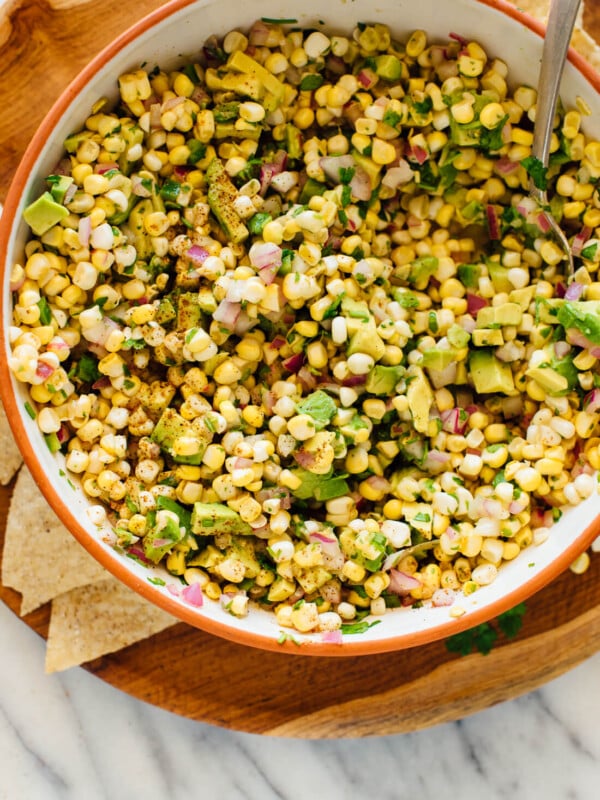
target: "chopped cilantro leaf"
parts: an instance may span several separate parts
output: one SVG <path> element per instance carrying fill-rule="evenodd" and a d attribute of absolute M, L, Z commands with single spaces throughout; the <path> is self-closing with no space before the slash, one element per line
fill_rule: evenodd
<path fill-rule="evenodd" d="M 542 191 L 545 191 L 547 187 L 547 170 L 539 159 L 533 156 L 529 156 L 521 161 L 521 165 L 525 168 L 528 174 L 531 178 L 536 188 Z"/>

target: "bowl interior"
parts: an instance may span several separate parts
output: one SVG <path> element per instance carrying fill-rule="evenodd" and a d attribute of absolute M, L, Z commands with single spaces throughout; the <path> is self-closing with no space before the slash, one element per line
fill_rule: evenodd
<path fill-rule="evenodd" d="M 437 0 L 383 0 L 375 5 L 369 0 L 332 0 L 324 11 L 322 0 L 285 1 L 279 0 L 258 0 L 248 5 L 233 0 L 180 1 L 162 7 L 125 34 L 93 61 L 63 94 L 40 127 L 21 164 L 8 197 L 1 226 L 0 241 L 3 261 L 1 389 L 13 429 L 26 461 L 54 509 L 80 542 L 112 572 L 152 601 L 191 624 L 242 643 L 277 650 L 280 631 L 273 614 L 255 609 L 242 621 L 226 613 L 217 603 L 206 602 L 201 609 L 193 608 L 174 593 L 173 579 L 159 568 L 149 568 L 113 550 L 110 531 L 91 525 L 85 511 L 89 504 L 73 479 L 66 476 L 61 457 L 52 456 L 25 408 L 26 390 L 13 379 L 5 364 L 9 350 L 6 334 L 11 318 L 9 275 L 13 263 L 20 261 L 28 230 L 21 220 L 22 209 L 41 191 L 44 179 L 61 156 L 63 138 L 82 124 L 94 102 L 102 96 L 115 100 L 117 75 L 143 64 L 168 69 L 198 52 L 207 36 L 249 27 L 256 18 L 295 19 L 294 25 L 348 34 L 357 22 L 384 22 L 400 38 L 416 29 L 424 29 L 432 40 L 445 40 L 451 31 L 481 43 L 491 55 L 507 61 L 512 84 L 536 82 L 542 42 L 535 24 L 499 1 L 454 0 L 441 3 Z M 600 500 L 596 495 L 565 514 L 544 544 L 528 550 L 514 561 L 503 566 L 495 582 L 460 602 L 468 612 L 459 620 L 450 620 L 447 608 L 433 608 L 387 613 L 380 623 L 361 636 L 345 637 L 343 648 L 320 641 L 320 635 L 307 636 L 304 648 L 290 648 L 288 652 L 328 655 L 371 653 L 411 646 L 445 636 L 496 615 L 533 593 L 564 569 L 599 531 Z M 567 64 L 561 94 L 566 106 L 574 106 L 577 97 L 582 97 L 595 112 L 583 121 L 586 133 L 600 139 L 600 107 L 597 76 L 584 74 L 572 64 Z"/>

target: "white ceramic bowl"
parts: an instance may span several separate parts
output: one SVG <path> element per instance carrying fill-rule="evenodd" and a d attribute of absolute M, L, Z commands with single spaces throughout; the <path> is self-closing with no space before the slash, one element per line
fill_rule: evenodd
<path fill-rule="evenodd" d="M 9 349 L 6 334 L 11 318 L 9 275 L 14 262 L 21 261 L 28 230 L 21 218 L 22 209 L 41 192 L 44 178 L 60 158 L 64 136 L 81 126 L 94 102 L 101 96 L 116 99 L 116 76 L 147 61 L 172 69 L 184 56 L 195 54 L 210 34 L 223 34 L 233 28 L 248 28 L 256 18 L 295 18 L 300 26 L 349 33 L 358 21 L 385 22 L 398 37 L 422 27 L 432 39 L 445 40 L 451 31 L 482 43 L 490 54 L 508 61 L 512 82 L 535 83 L 542 46 L 541 25 L 501 0 L 381 0 L 377 4 L 369 0 L 331 0 L 325 6 L 321 0 L 256 0 L 245 4 L 235 0 L 177 0 L 162 7 L 131 28 L 93 60 L 60 97 L 37 131 L 20 165 L 6 201 L 0 234 L 3 269 L 0 387 L 13 430 L 27 464 L 54 510 L 83 546 L 113 574 L 142 595 L 184 621 L 215 634 L 252 646 L 297 654 L 326 655 L 370 654 L 418 645 L 447 636 L 495 616 L 531 595 L 557 576 L 600 533 L 600 498 L 595 496 L 565 514 L 545 543 L 529 550 L 501 568 L 497 581 L 460 601 L 467 613 L 458 620 L 450 619 L 447 608 L 400 609 L 386 614 L 381 623 L 360 636 L 345 636 L 342 645 L 323 642 L 319 634 L 302 637 L 303 647 L 277 643 L 281 632 L 273 614 L 255 609 L 241 621 L 225 612 L 218 603 L 207 601 L 197 609 L 169 591 L 173 579 L 164 572 L 166 586 L 153 585 L 148 578 L 161 574 L 117 553 L 104 541 L 107 534 L 91 525 L 85 512 L 88 502 L 81 490 L 68 481 L 61 466 L 62 457 L 51 456 L 37 428 L 25 411 L 26 390 L 12 378 L 6 365 Z M 586 132 L 600 139 L 600 77 L 573 53 L 564 75 L 562 97 L 570 107 L 580 95 L 594 111 L 584 122 Z"/>

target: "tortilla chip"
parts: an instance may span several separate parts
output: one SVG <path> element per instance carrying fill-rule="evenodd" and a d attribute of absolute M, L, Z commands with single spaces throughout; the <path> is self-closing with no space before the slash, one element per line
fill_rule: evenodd
<path fill-rule="evenodd" d="M 92 660 L 108 653 L 114 652 L 153 635 L 177 623 L 177 619 L 152 604 L 113 578 L 109 578 L 91 586 L 77 588 L 53 600 L 47 645 L 45 667 L 47 673 L 63 670 Z"/>
<path fill-rule="evenodd" d="M 12 497 L 7 522 L 2 567 L 2 583 L 22 594 L 21 616 L 26 614 L 58 595 L 77 587 L 104 579 L 108 574 L 81 546 L 58 519 L 39 490 L 27 468 L 23 467 L 19 474 Z"/>
<path fill-rule="evenodd" d="M 0 453 L 2 453 L 2 458 L 0 458 L 0 484 L 6 485 L 10 482 L 22 463 L 22 459 L 21 454 L 15 443 L 4 409 L 0 402 Z"/>

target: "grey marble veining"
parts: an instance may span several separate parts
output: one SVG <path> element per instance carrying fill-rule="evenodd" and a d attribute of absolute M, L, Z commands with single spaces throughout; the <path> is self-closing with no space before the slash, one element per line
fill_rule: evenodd
<path fill-rule="evenodd" d="M 128 697 L 79 668 L 47 677 L 43 671 L 43 642 L 0 603 L 0 800 L 188 800 L 192 798 L 222 800 L 400 800 L 450 798 L 467 800 L 596 800 L 600 795 L 600 654 L 538 691 L 460 721 L 411 734 L 357 740 L 315 741 L 269 738 L 223 730 L 181 718 Z"/>

